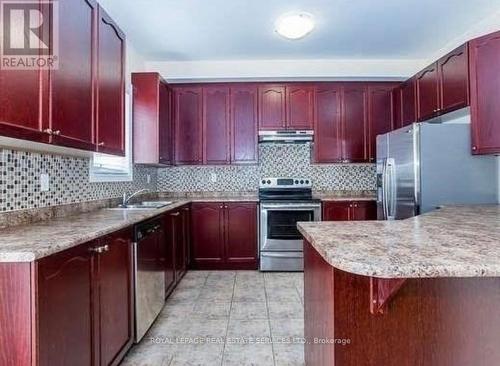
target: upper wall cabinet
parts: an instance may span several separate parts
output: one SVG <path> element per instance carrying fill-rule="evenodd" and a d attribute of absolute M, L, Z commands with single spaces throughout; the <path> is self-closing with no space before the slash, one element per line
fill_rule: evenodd
<path fill-rule="evenodd" d="M 401 109 L 401 121 L 397 122 L 397 127 L 401 127 L 406 126 L 415 122 L 417 118 L 416 109 L 416 83 L 413 77 L 402 84 L 400 88 L 400 92 L 401 98 L 400 97 Z"/>
<path fill-rule="evenodd" d="M 286 85 L 276 84 L 266 84 L 259 86 L 259 130 L 295 130 L 300 129 L 304 130 L 313 129 L 314 85 L 309 84 L 291 83 Z"/>
<path fill-rule="evenodd" d="M 399 84 L 391 83 L 384 84 L 379 84 L 369 85 L 367 90 L 368 96 L 368 159 L 371 162 L 375 161 L 376 157 L 376 136 L 389 132 L 394 128 L 392 90 Z"/>
<path fill-rule="evenodd" d="M 98 150 L 103 152 L 120 155 L 124 154 L 125 141 L 124 114 L 124 79 L 125 39 L 123 34 L 109 16 L 100 8 L 94 0 L 67 0 L 59 4 L 59 39 L 58 68 L 54 70 L 0 70 L 0 134 L 4 136 L 92 151 Z"/>
<path fill-rule="evenodd" d="M 230 164 L 230 90 L 228 86 L 209 86 L 203 88 L 203 162 L 206 164 Z"/>
<path fill-rule="evenodd" d="M 201 164 L 203 161 L 203 132 L 202 127 L 203 105 L 203 97 L 202 88 L 198 86 L 175 86 L 174 90 L 175 104 L 175 123 L 174 127 L 175 133 L 174 143 L 175 149 L 174 151 L 175 163 L 180 165 L 187 164 Z"/>
<path fill-rule="evenodd" d="M 437 62 L 438 68 L 440 95 L 440 100 L 439 113 L 445 113 L 465 107 L 469 104 L 469 67 L 468 44 L 464 44 L 443 57 Z"/>
<path fill-rule="evenodd" d="M 95 150 L 95 116 L 94 112 L 95 96 L 95 90 L 94 83 L 96 48 L 94 44 L 96 34 L 94 25 L 98 15 L 98 7 L 96 2 L 91 0 L 67 0 L 59 3 L 59 11 L 65 15 L 59 18 L 59 68 L 50 72 L 50 129 L 55 144 L 88 150 Z"/>
<path fill-rule="evenodd" d="M 447 113 L 453 110 L 465 107 L 469 104 L 468 55 L 468 48 L 466 44 L 459 47 L 448 54 L 419 73 L 416 78 L 417 84 L 418 120 L 423 121 L 441 114 Z"/>
<path fill-rule="evenodd" d="M 286 97 L 285 86 L 281 85 L 263 85 L 259 87 L 259 129 L 264 130 L 275 130 L 286 129 Z"/>
<path fill-rule="evenodd" d="M 342 124 L 343 158 L 344 162 L 363 162 L 367 160 L 367 138 L 368 134 L 367 117 L 367 90 L 364 84 L 352 83 L 354 84 L 348 84 L 342 87 Z"/>
<path fill-rule="evenodd" d="M 240 85 L 231 87 L 231 104 L 230 108 L 231 112 L 231 162 L 234 164 L 256 164 L 258 161 L 258 138 L 257 123 L 258 115 L 258 97 L 257 86 L 251 85 Z"/>
<path fill-rule="evenodd" d="M 469 45 L 470 49 L 470 84 L 472 135 L 472 152 L 475 154 L 496 154 L 500 153 L 500 104 L 499 100 L 500 92 L 500 73 L 499 69 L 500 61 L 500 31 L 472 40 Z"/>
<path fill-rule="evenodd" d="M 286 113 L 287 128 L 289 129 L 308 130 L 313 128 L 314 86 L 297 84 L 295 85 L 286 85 L 286 105 L 287 115 Z"/>
<path fill-rule="evenodd" d="M 172 164 L 172 140 L 172 101 L 171 90 L 167 84 L 158 73 L 134 73 L 132 77 L 134 102 L 133 103 L 133 114 L 134 162 L 138 164 L 157 165 L 168 165 Z"/>
<path fill-rule="evenodd" d="M 315 91 L 314 120 L 315 139 L 314 148 L 314 162 L 319 163 L 333 163 L 342 161 L 342 138 L 341 115 L 341 89 L 339 85 L 327 83 L 318 86 Z"/>
<path fill-rule="evenodd" d="M 125 135 L 124 112 L 125 84 L 125 35 L 101 7 L 99 7 L 98 28 L 98 35 L 97 39 L 98 47 L 97 78 L 97 147 L 100 152 L 120 155 L 124 155 L 125 151 Z"/>
<path fill-rule="evenodd" d="M 424 121 L 436 115 L 439 111 L 439 99 L 438 76 L 438 67 L 436 62 L 429 66 L 418 74 L 416 77 L 417 97 L 417 117 L 419 121 Z"/>

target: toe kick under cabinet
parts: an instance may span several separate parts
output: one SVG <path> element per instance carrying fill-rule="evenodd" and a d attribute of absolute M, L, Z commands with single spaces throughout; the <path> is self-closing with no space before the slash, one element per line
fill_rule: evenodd
<path fill-rule="evenodd" d="M 118 232 L 32 262 L 22 263 L 0 263 L 0 365 L 19 366 L 35 365 L 40 366 L 62 366 L 117 365 L 133 343 L 132 231 L 130 228 Z"/>

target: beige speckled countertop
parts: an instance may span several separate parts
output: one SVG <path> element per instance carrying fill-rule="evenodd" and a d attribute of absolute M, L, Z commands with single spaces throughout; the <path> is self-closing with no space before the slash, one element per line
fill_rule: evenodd
<path fill-rule="evenodd" d="M 298 228 L 303 235 L 330 265 L 338 269 L 355 274 L 385 278 L 467 277 L 500 277 L 500 205 L 482 205 L 480 206 L 451 206 L 405 220 L 395 221 L 335 222 L 299 223 Z"/>
<path fill-rule="evenodd" d="M 191 202 L 216 202 L 220 201 L 229 202 L 235 201 L 242 202 L 258 202 L 257 196 L 247 195 L 239 197 L 228 196 L 184 198 L 168 197 L 168 201 L 173 201 L 173 203 L 160 209 L 142 210 L 116 210 L 102 209 L 60 217 L 28 224 L 24 224 L 0 229 L 0 262 L 30 262 L 50 255 L 114 232 L 181 206 Z M 167 198 L 160 199 L 167 200 Z"/>

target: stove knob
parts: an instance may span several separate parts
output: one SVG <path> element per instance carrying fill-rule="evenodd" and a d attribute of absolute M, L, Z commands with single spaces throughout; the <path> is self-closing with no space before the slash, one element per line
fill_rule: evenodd
<path fill-rule="evenodd" d="M 309 180 L 306 180 L 305 183 L 308 184 L 309 184 Z"/>
<path fill-rule="evenodd" d="M 301 179 L 300 184 L 304 184 L 304 180 L 302 180 Z"/>
<path fill-rule="evenodd" d="M 269 180 L 267 180 L 267 184 L 271 184 L 271 181 Z"/>
<path fill-rule="evenodd" d="M 266 184 L 266 180 L 262 180 L 262 184 Z"/>
<path fill-rule="evenodd" d="M 299 181 L 297 180 L 294 181 L 295 184 L 299 184 Z"/>

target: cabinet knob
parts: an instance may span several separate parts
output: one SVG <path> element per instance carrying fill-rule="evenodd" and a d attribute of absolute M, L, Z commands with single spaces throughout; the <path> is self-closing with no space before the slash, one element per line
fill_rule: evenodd
<path fill-rule="evenodd" d="M 475 150 L 473 151 L 477 150 L 477 147 L 476 146 L 472 146 L 472 150 Z"/>
<path fill-rule="evenodd" d="M 98 146 L 105 146 L 105 143 L 104 142 L 100 142 L 99 141 Z"/>
<path fill-rule="evenodd" d="M 175 217 L 180 215 L 180 213 L 178 212 L 173 212 L 175 213 L 171 213 L 170 215 Z"/>
<path fill-rule="evenodd" d="M 53 134 L 56 135 L 60 135 L 61 133 L 61 131 L 59 130 L 53 131 Z"/>
<path fill-rule="evenodd" d="M 49 128 L 45 129 L 44 128 L 43 132 L 49 135 L 52 135 L 53 133 L 53 131 Z"/>
<path fill-rule="evenodd" d="M 222 205 L 221 204 L 220 209 L 223 209 L 225 207 Z"/>

